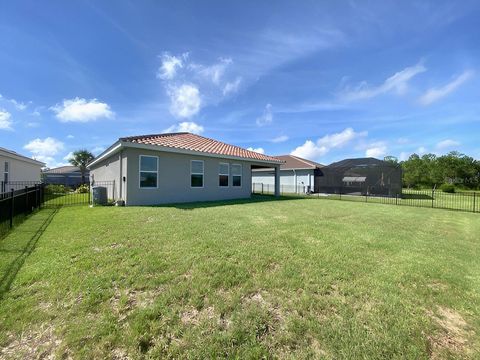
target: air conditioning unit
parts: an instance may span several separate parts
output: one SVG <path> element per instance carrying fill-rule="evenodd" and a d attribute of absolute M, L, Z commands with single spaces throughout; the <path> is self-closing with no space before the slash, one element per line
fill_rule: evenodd
<path fill-rule="evenodd" d="M 106 205 L 108 201 L 107 192 L 107 188 L 105 187 L 99 186 L 96 186 L 92 187 L 92 197 L 93 205 Z"/>

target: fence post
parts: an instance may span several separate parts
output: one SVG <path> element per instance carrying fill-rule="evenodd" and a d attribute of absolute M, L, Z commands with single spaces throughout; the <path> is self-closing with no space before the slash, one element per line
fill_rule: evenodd
<path fill-rule="evenodd" d="M 432 189 L 432 208 L 434 208 L 434 191 L 436 190 Z"/>
<path fill-rule="evenodd" d="M 38 208 L 39 201 L 38 200 L 39 196 L 38 198 L 38 184 L 35 184 L 35 208 Z"/>
<path fill-rule="evenodd" d="M 9 223 L 9 227 L 12 228 L 13 226 L 14 207 L 14 190 L 12 187 L 10 194 L 10 206 Z"/>
<path fill-rule="evenodd" d="M 27 212 L 29 208 L 28 190 L 28 186 L 25 186 L 25 211 Z"/>
<path fill-rule="evenodd" d="M 398 205 L 398 193 L 396 193 L 395 198 L 395 205 Z"/>
<path fill-rule="evenodd" d="M 265 184 L 261 183 L 261 192 L 263 196 L 264 192 L 264 186 L 263 185 Z"/>
<path fill-rule="evenodd" d="M 473 211 L 475 214 L 476 210 L 476 192 L 473 192 Z"/>

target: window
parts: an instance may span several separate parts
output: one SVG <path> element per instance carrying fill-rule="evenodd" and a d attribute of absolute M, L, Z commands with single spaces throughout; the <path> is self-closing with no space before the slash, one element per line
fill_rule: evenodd
<path fill-rule="evenodd" d="M 4 164 L 4 183 L 8 183 L 9 179 L 9 162 L 6 161 Z"/>
<path fill-rule="evenodd" d="M 219 186 L 222 187 L 228 187 L 229 183 L 229 164 L 227 163 L 220 163 L 219 166 Z"/>
<path fill-rule="evenodd" d="M 233 164 L 231 165 L 232 177 L 232 185 L 235 187 L 240 187 L 242 182 L 242 165 L 238 164 Z"/>
<path fill-rule="evenodd" d="M 191 163 L 191 187 L 203 187 L 204 169 L 204 162 L 201 160 L 192 160 Z"/>
<path fill-rule="evenodd" d="M 140 155 L 139 162 L 139 184 L 140 188 L 156 188 L 158 184 L 158 157 L 154 156 L 150 156 Z"/>

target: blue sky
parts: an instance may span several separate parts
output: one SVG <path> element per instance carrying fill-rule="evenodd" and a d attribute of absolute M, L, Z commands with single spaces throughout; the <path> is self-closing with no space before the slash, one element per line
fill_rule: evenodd
<path fill-rule="evenodd" d="M 0 1 L 0 146 L 46 161 L 50 167 L 63 164 L 71 151 L 84 147 L 97 154 L 122 136 L 186 130 L 273 155 L 291 153 L 325 163 L 348 157 L 393 155 L 403 159 L 413 152 L 441 154 L 455 149 L 480 159 L 480 25 L 480 3 L 473 1 L 347 1 L 203 2 L 181 1 Z"/>

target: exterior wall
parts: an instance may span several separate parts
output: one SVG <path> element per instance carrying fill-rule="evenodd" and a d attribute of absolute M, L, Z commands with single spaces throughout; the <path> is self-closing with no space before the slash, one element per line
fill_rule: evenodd
<path fill-rule="evenodd" d="M 296 170 L 296 177 L 297 187 L 296 192 L 304 192 L 303 186 L 310 186 L 312 191 L 314 187 L 314 170 L 313 169 L 309 170 Z M 295 174 L 293 170 L 280 170 L 280 184 L 282 192 L 295 192 Z M 252 172 L 252 183 L 263 183 L 263 184 L 273 188 L 274 184 L 274 171 L 272 170 L 270 171 L 256 171 Z"/>
<path fill-rule="evenodd" d="M 254 162 L 218 158 L 195 155 L 190 155 L 156 151 L 131 148 L 125 148 L 124 153 L 128 159 L 127 178 L 127 190 L 126 205 L 150 205 L 187 202 L 222 200 L 232 199 L 247 198 L 251 197 L 251 166 Z M 158 156 L 158 188 L 139 188 L 139 155 Z M 204 160 L 204 188 L 192 188 L 190 181 L 191 160 Z M 230 164 L 229 170 L 230 174 L 228 187 L 219 187 L 219 165 L 222 162 Z M 231 164 L 242 164 L 242 182 L 241 187 L 232 187 Z"/>
<path fill-rule="evenodd" d="M 125 186 L 123 186 L 121 190 L 120 187 L 124 184 L 121 180 L 120 167 L 120 154 L 115 154 L 112 156 L 107 158 L 90 168 L 90 180 L 94 181 L 94 185 L 102 186 L 102 182 L 108 181 L 109 182 L 114 181 L 114 185 L 107 185 L 107 195 L 109 199 L 125 199 L 125 193 L 120 191 L 123 191 Z M 122 158 L 122 163 L 126 166 L 126 158 Z M 127 169 L 124 166 L 123 169 Z"/>
<path fill-rule="evenodd" d="M 32 163 L 3 155 L 0 155 L 0 181 L 4 181 L 4 168 L 5 162 L 9 162 L 9 181 L 14 182 L 14 181 L 31 182 L 39 182 L 41 179 L 41 165 Z"/>

